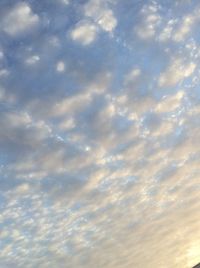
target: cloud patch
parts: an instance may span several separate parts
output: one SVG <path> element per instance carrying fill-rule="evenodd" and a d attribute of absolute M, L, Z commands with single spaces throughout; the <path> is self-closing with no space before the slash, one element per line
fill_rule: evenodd
<path fill-rule="evenodd" d="M 39 17 L 38 15 L 33 13 L 30 6 L 26 3 L 22 2 L 17 4 L 10 10 L 4 16 L 2 20 L 2 27 L 4 31 L 8 34 L 12 36 L 16 36 L 22 33 L 30 31 L 39 23 Z"/>
<path fill-rule="evenodd" d="M 95 266 L 112 268 L 133 267 L 161 267 L 188 268 L 200 261 L 199 196 L 200 154 L 199 129 L 200 121 L 199 68 L 200 52 L 198 31 L 193 31 L 197 27 L 199 4 L 195 1 L 163 1 L 151 0 L 147 1 L 111 0 L 68 1 L 16 1 L 11 5 L 11 1 L 2 0 L 0 4 L 1 21 L 0 42 L 0 168 L 0 267 L 54 268 L 62 267 L 90 268 Z"/>
<path fill-rule="evenodd" d="M 97 28 L 94 24 L 87 22 L 81 22 L 72 30 L 70 35 L 71 35 L 72 40 L 76 41 L 84 45 L 88 45 L 95 41 L 95 40 L 97 36 Z"/>
<path fill-rule="evenodd" d="M 159 79 L 158 83 L 160 87 L 165 87 L 174 86 L 178 83 L 191 76 L 195 70 L 196 66 L 197 65 L 193 62 L 183 64 L 185 63 L 180 59 L 172 59 L 172 60 L 169 66 L 166 70 L 166 71 L 161 74 Z"/>

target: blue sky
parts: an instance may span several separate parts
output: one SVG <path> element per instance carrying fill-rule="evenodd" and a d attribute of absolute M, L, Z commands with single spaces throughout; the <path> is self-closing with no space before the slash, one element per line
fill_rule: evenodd
<path fill-rule="evenodd" d="M 200 204 L 199 197 L 200 191 L 199 166 L 200 160 L 199 137 L 200 110 L 199 77 L 200 43 L 199 29 L 200 2 L 187 0 L 73 0 L 15 0 L 1 0 L 0 5 L 0 268 L 35 268 L 93 268 L 130 268 L 135 267 L 188 268 L 200 262 Z"/>

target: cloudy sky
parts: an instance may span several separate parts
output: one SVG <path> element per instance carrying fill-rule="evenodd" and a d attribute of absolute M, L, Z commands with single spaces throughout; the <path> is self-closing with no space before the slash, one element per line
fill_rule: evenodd
<path fill-rule="evenodd" d="M 200 262 L 200 83 L 200 2 L 195 0 L 21 0 L 0 0 L 0 268 L 168 268 L 188 268 Z"/>

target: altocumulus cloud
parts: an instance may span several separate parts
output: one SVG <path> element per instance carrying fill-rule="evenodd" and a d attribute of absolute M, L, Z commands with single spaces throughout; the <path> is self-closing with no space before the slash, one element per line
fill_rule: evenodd
<path fill-rule="evenodd" d="M 17 35 L 21 33 L 29 30 L 33 27 L 39 22 L 39 18 L 38 15 L 34 14 L 31 9 L 29 5 L 24 2 L 20 2 L 22 3 L 17 3 L 13 8 L 9 9 L 7 13 L 5 15 L 2 21 L 3 29 L 5 32 L 12 36 Z"/>
<path fill-rule="evenodd" d="M 200 207 L 200 175 L 199 126 L 200 120 L 199 69 L 200 51 L 198 29 L 200 5 L 197 1 L 160 1 L 156 0 L 140 1 L 98 0 L 76 1 L 67 0 L 45 1 L 17 1 L 1 0 L 0 6 L 0 173 L 0 267 L 38 268 L 73 267 L 79 268 L 98 267 L 118 268 L 143 267 L 191 267 L 200 261 L 200 233 L 199 229 Z"/>

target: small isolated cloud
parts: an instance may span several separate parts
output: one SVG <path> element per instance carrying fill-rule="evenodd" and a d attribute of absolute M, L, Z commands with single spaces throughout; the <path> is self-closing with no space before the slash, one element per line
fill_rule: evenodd
<path fill-rule="evenodd" d="M 41 58 L 37 55 L 33 55 L 29 57 L 25 60 L 25 63 L 28 65 L 33 65 L 37 63 L 40 59 Z"/>
<path fill-rule="evenodd" d="M 0 50 L 0 59 L 1 61 L 4 57 L 4 55 L 3 51 Z"/>
<path fill-rule="evenodd" d="M 9 71 L 7 69 L 3 68 L 4 69 L 0 69 L 0 77 L 7 77 L 9 75 Z"/>
<path fill-rule="evenodd" d="M 93 24 L 89 22 L 82 22 L 75 26 L 75 27 L 71 32 L 71 36 L 72 40 L 76 41 L 82 44 L 83 45 L 88 45 L 95 41 L 95 40 L 97 36 L 97 27 Z"/>
<path fill-rule="evenodd" d="M 65 68 L 65 63 L 63 61 L 59 61 L 56 66 L 56 68 L 57 72 L 61 72 L 60 73 L 64 72 Z"/>
<path fill-rule="evenodd" d="M 137 81 L 141 74 L 141 70 L 137 68 L 134 69 L 130 71 L 130 74 L 129 72 L 127 76 L 126 74 L 125 80 L 124 82 L 126 86 L 128 85 L 132 86 L 131 85 Z"/>
<path fill-rule="evenodd" d="M 14 36 L 20 34 L 24 32 L 31 31 L 39 22 L 39 17 L 38 15 L 33 13 L 30 6 L 26 3 L 25 2 L 21 2 L 14 6 L 8 13 L 4 15 L 2 22 L 2 26 L 4 31 L 8 34 L 12 36 Z"/>

